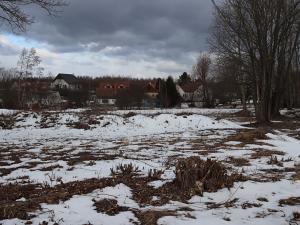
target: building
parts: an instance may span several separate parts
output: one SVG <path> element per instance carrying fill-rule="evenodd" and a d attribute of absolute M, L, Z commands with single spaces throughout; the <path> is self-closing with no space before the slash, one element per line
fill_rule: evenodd
<path fill-rule="evenodd" d="M 196 81 L 190 81 L 183 83 L 185 84 L 179 85 L 177 83 L 176 87 L 177 91 L 181 97 L 182 98 L 182 102 L 181 106 L 184 107 L 203 107 L 204 103 L 203 94 L 203 90 L 202 83 L 198 80 Z"/>
<path fill-rule="evenodd" d="M 150 81 L 147 85 L 145 89 L 146 94 L 149 98 L 156 99 L 159 94 L 159 89 L 158 91 L 157 85 Z"/>
<path fill-rule="evenodd" d="M 103 105 L 114 106 L 116 103 L 117 98 L 119 93 L 130 87 L 130 82 L 125 80 L 123 81 L 119 81 L 109 80 L 105 81 L 105 80 L 99 83 L 97 88 L 96 89 L 96 97 L 94 100 L 97 105 Z"/>
<path fill-rule="evenodd" d="M 145 97 L 143 101 L 143 107 L 146 108 L 151 108 L 158 107 L 159 105 L 159 101 L 158 97 L 159 93 L 159 89 L 158 80 L 155 85 L 154 82 L 151 81 L 146 85 L 145 90 Z"/>
<path fill-rule="evenodd" d="M 52 89 L 61 89 L 74 90 L 78 90 L 82 87 L 81 86 L 78 80 L 75 75 L 71 74 L 60 74 L 62 73 L 58 74 L 54 80 L 52 81 L 51 86 Z"/>

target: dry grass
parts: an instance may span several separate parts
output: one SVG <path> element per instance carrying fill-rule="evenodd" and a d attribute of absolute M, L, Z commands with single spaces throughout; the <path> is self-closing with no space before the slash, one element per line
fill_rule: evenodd
<path fill-rule="evenodd" d="M 262 204 L 260 203 L 254 203 L 246 202 L 241 205 L 242 209 L 253 208 L 253 207 L 257 208 L 262 206 Z"/>
<path fill-rule="evenodd" d="M 257 149 L 259 150 L 255 150 L 251 155 L 251 159 L 256 159 L 264 157 L 272 157 L 274 155 L 283 155 L 281 156 L 285 155 L 285 152 L 275 150 L 271 150 Z"/>
<path fill-rule="evenodd" d="M 171 193 L 175 191 L 176 195 L 182 199 L 189 198 L 194 195 L 202 195 L 204 191 L 213 192 L 225 187 L 229 188 L 232 187 L 235 181 L 243 179 L 240 174 L 235 174 L 229 175 L 224 165 L 220 162 L 208 159 L 206 162 L 198 157 L 188 157 L 190 158 L 182 159 L 178 160 L 175 170 L 176 177 L 174 181 L 166 185 L 166 189 L 174 189 L 172 190 L 167 190 Z"/>
<path fill-rule="evenodd" d="M 139 219 L 140 223 L 140 224 L 147 225 L 157 225 L 157 221 L 162 217 L 169 216 L 176 216 L 177 213 L 174 211 L 165 210 L 159 211 L 153 211 L 149 210 L 151 211 L 136 211 L 134 212 L 135 216 Z"/>
<path fill-rule="evenodd" d="M 295 168 L 295 174 L 292 176 L 294 180 L 300 180 L 300 165 L 296 165 Z"/>
<path fill-rule="evenodd" d="M 296 221 L 300 221 L 300 213 L 298 212 L 293 212 L 293 216 L 292 221 L 295 222 Z M 297 224 L 299 223 L 294 223 Z"/>
<path fill-rule="evenodd" d="M 271 156 L 269 160 L 268 159 L 267 164 L 272 165 L 276 165 L 280 167 L 284 166 L 283 165 L 283 163 L 282 162 L 278 160 L 277 156 Z"/>
<path fill-rule="evenodd" d="M 97 212 L 105 213 L 106 214 L 112 216 L 124 211 L 128 211 L 130 209 L 127 207 L 123 207 L 119 206 L 117 200 L 113 199 L 103 199 L 99 201 L 92 200 L 94 201 L 94 205 L 96 208 Z"/>
<path fill-rule="evenodd" d="M 138 167 L 133 165 L 132 163 L 128 164 L 120 164 L 115 168 L 117 169 L 111 168 L 111 175 L 115 177 L 116 176 L 127 176 L 132 177 L 138 175 L 138 174 L 140 171 Z"/>
<path fill-rule="evenodd" d="M 289 197 L 291 198 L 283 199 L 279 200 L 279 206 L 289 205 L 290 206 L 300 205 L 300 197 Z"/>
<path fill-rule="evenodd" d="M 250 166 L 251 165 L 248 159 L 244 158 L 238 158 L 232 157 L 228 157 L 226 161 L 226 162 L 231 164 L 237 167 L 248 166 Z"/>
<path fill-rule="evenodd" d="M 232 136 L 229 136 L 226 140 L 226 142 L 232 141 L 236 141 L 241 142 L 245 145 L 245 144 L 249 144 L 253 143 L 257 140 L 262 140 L 267 139 L 266 134 L 266 133 L 270 132 L 267 129 L 263 128 L 255 128 L 257 129 L 246 130 L 242 130 L 238 133 Z"/>

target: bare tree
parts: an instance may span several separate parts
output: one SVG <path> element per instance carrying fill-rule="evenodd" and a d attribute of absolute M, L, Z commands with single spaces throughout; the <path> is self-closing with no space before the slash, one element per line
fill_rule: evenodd
<path fill-rule="evenodd" d="M 66 4 L 65 0 L 0 0 L 0 22 L 7 24 L 14 31 L 20 31 L 24 32 L 26 29 L 27 25 L 28 25 L 34 22 L 34 21 L 33 17 L 25 12 L 24 7 L 31 5 L 37 6 L 44 10 L 50 15 L 54 15 L 58 13 L 62 6 L 65 6 Z"/>
<path fill-rule="evenodd" d="M 19 60 L 17 64 L 19 68 L 18 85 L 18 99 L 19 107 L 23 107 L 22 100 L 26 94 L 26 90 L 21 88 L 21 82 L 23 79 L 33 75 L 33 72 L 35 69 L 40 70 L 38 69 L 42 67 L 38 67 L 41 62 L 41 58 L 38 56 L 36 51 L 34 48 L 28 49 L 25 48 L 21 51 L 20 55 Z"/>
<path fill-rule="evenodd" d="M 215 52 L 221 56 L 238 62 L 240 70 L 250 78 L 253 90 L 253 95 L 256 112 L 256 117 L 259 123 L 269 122 L 272 116 L 279 113 L 279 108 L 281 104 L 283 94 L 287 88 L 288 78 L 292 71 L 293 67 L 292 61 L 297 53 L 297 48 L 299 40 L 300 28 L 300 0 L 259 0 L 255 1 L 243 0 L 225 0 L 221 5 L 217 5 L 214 0 L 212 0 L 216 9 L 216 14 L 215 25 L 212 33 L 211 44 Z"/>
<path fill-rule="evenodd" d="M 27 78 L 28 76 L 32 76 L 33 74 L 34 69 L 42 70 L 42 68 L 40 67 L 38 67 L 41 62 L 41 58 L 38 56 L 36 51 L 34 48 L 28 49 L 24 48 L 21 52 L 18 63 L 17 63 L 19 68 L 20 78 Z"/>
<path fill-rule="evenodd" d="M 193 68 L 193 75 L 195 79 L 200 80 L 203 86 L 203 95 L 204 101 L 208 107 L 210 104 L 210 99 L 208 89 L 208 84 L 207 79 L 211 63 L 211 59 L 209 55 L 206 53 L 202 53 L 198 58 L 196 63 Z"/>

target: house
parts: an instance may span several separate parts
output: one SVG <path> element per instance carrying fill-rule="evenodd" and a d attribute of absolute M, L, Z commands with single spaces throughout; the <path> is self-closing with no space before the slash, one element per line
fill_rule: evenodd
<path fill-rule="evenodd" d="M 155 85 L 154 82 L 151 81 L 146 85 L 145 90 L 145 97 L 143 101 L 143 107 L 146 108 L 151 108 L 158 107 L 159 103 L 158 97 L 159 93 L 158 83 L 157 81 Z"/>
<path fill-rule="evenodd" d="M 125 90 L 129 88 L 130 86 L 130 82 L 125 80 L 123 81 L 119 81 L 109 80 L 105 81 L 105 80 L 99 83 L 97 88 L 96 89 L 96 97 L 94 100 L 97 105 L 107 105 L 112 106 L 116 104 L 117 97 L 120 92 Z"/>
<path fill-rule="evenodd" d="M 159 89 L 158 91 L 157 85 L 150 81 L 147 85 L 145 89 L 146 89 L 145 92 L 148 97 L 154 99 L 156 99 L 159 94 Z"/>
<path fill-rule="evenodd" d="M 203 107 L 204 103 L 203 96 L 203 92 L 202 83 L 198 80 L 194 81 L 190 81 L 183 83 L 185 84 L 179 85 L 177 83 L 176 87 L 177 91 L 181 97 L 182 98 L 182 102 L 181 106 L 184 107 L 192 107 L 190 106 L 197 107 Z"/>
<path fill-rule="evenodd" d="M 75 90 L 79 90 L 81 87 L 79 82 L 75 75 L 71 74 L 60 74 L 62 73 L 58 74 L 54 80 L 52 81 L 51 86 L 52 89 L 60 89 Z"/>

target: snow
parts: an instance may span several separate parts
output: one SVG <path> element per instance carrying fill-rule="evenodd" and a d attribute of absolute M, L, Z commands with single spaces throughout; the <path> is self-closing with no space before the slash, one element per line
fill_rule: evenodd
<path fill-rule="evenodd" d="M 189 108 L 187 109 L 163 109 L 143 110 L 123 110 L 111 111 L 107 112 L 116 115 L 125 115 L 131 112 L 132 112 L 143 115 L 148 115 L 167 114 L 195 114 L 211 116 L 213 115 L 230 114 L 235 113 L 240 111 L 242 109 L 223 109 L 225 108 L 217 109 L 197 108 Z"/>
<path fill-rule="evenodd" d="M 294 138 L 288 136 L 282 133 L 277 131 L 277 133 L 276 134 L 272 134 L 270 133 L 266 136 L 270 138 L 270 140 L 263 141 L 274 146 L 279 150 L 288 153 L 289 156 L 296 157 L 300 157 L 300 141 Z"/>
<path fill-rule="evenodd" d="M 18 111 L 16 110 L 2 109 L 0 109 L 0 117 L 2 115 L 3 116 L 7 116 L 16 114 Z"/>
<path fill-rule="evenodd" d="M 188 206 L 196 211 L 190 213 L 197 219 L 191 219 L 184 217 L 165 217 L 160 219 L 158 224 L 171 225 L 176 224 L 202 225 L 212 224 L 210 225 L 219 224 L 230 224 L 234 225 L 245 224 L 258 224 L 265 225 L 284 224 L 288 224 L 285 214 L 289 216 L 294 212 L 299 210 L 299 206 L 288 206 L 282 207 L 278 206 L 278 200 L 294 196 L 300 196 L 300 182 L 294 182 L 283 180 L 283 181 L 272 183 L 260 183 L 248 181 L 243 183 L 236 183 L 234 188 L 230 189 L 223 189 L 215 193 L 204 193 L 203 197 L 194 196 L 189 202 Z M 227 208 L 219 208 L 207 210 L 205 206 L 205 202 L 210 202 L 223 203 L 232 199 L 238 198 L 237 207 Z M 241 203 L 245 202 L 254 203 L 260 203 L 263 205 L 257 208 L 253 207 L 246 210 L 241 208 Z M 260 197 L 264 197 L 268 199 L 268 202 L 260 202 L 256 199 Z M 257 218 L 258 214 L 267 213 L 266 218 Z M 270 213 L 268 209 L 275 209 L 279 212 Z M 224 218 L 230 218 L 230 221 L 225 221 Z"/>
<path fill-rule="evenodd" d="M 0 169 L 11 169 L 12 171 L 5 175 L 0 174 L 0 184 L 14 183 L 18 181 L 24 181 L 24 176 L 28 176 L 28 182 L 39 184 L 47 184 L 53 187 L 63 182 L 81 181 L 92 178 L 106 178 L 111 177 L 111 168 L 115 169 L 119 164 L 131 164 L 139 169 L 139 176 L 146 176 L 151 168 L 164 171 L 160 178 L 147 184 L 152 187 L 159 188 L 166 183 L 175 179 L 174 166 L 177 159 L 193 156 L 198 156 L 204 159 L 208 158 L 223 161 L 225 165 L 252 178 L 262 179 L 261 175 L 269 175 L 261 170 L 268 169 L 276 169 L 293 168 L 299 160 L 300 150 L 300 141 L 289 136 L 287 132 L 276 130 L 267 134 L 266 140 L 257 140 L 250 144 L 243 145 L 241 141 L 228 141 L 227 137 L 248 128 L 244 127 L 238 122 L 234 122 L 224 119 L 216 119 L 221 115 L 235 113 L 236 109 L 184 109 L 112 111 L 105 114 L 92 115 L 100 124 L 92 124 L 90 130 L 77 129 L 70 127 L 70 123 L 82 122 L 82 115 L 87 109 L 49 112 L 57 118 L 50 128 L 41 128 L 42 115 L 38 113 L 26 112 L 15 112 L 0 110 L 6 115 L 16 114 L 17 121 L 12 130 L 0 129 L 0 146 L 1 160 Z M 285 173 L 280 181 L 273 182 L 269 180 L 262 182 L 247 181 L 235 183 L 233 188 L 220 190 L 215 193 L 204 193 L 204 197 L 194 196 L 187 203 L 171 201 L 161 206 L 139 206 L 133 199 L 132 189 L 121 183 L 115 186 L 95 190 L 90 193 L 75 196 L 58 204 L 41 204 L 41 210 L 31 213 L 37 217 L 31 218 L 32 223 L 37 225 L 44 221 L 61 224 L 132 224 L 139 221 L 129 209 L 142 210 L 175 210 L 179 216 L 166 216 L 159 219 L 158 224 L 170 225 L 175 224 L 209 224 L 259 224 L 263 225 L 288 224 L 294 211 L 299 211 L 299 206 L 288 206 L 280 207 L 277 202 L 281 199 L 300 196 L 300 181 L 293 181 L 290 176 L 294 173 Z M 117 200 L 119 206 L 129 207 L 128 211 L 111 216 L 102 213 L 98 213 L 93 205 L 95 200 L 112 199 Z M 263 157 L 255 159 L 250 156 L 255 152 L 260 150 L 273 150 L 282 151 L 286 153 L 282 158 L 292 160 L 283 162 L 283 167 L 268 164 L 269 157 Z M 94 156 L 104 156 L 108 158 L 92 160 L 88 158 L 73 165 L 68 164 L 68 160 L 86 152 Z M 223 207 L 212 209 L 207 208 L 208 202 L 222 203 L 238 198 L 235 207 Z M 242 158 L 250 161 L 248 166 L 235 166 L 225 161 L 230 157 Z M 13 219 L 0 221 L 1 224 L 25 224 L 26 220 Z M 262 204 L 262 206 L 244 209 L 241 207 L 245 202 Z M 10 156 L 15 153 L 22 153 L 17 162 Z M 266 197 L 269 202 L 258 202 L 259 197 Z M 45 172 L 44 167 L 60 166 Z M 181 207 L 188 207 L 195 211 L 185 211 Z M 134 112 L 135 116 L 125 117 L 129 112 Z M 22 197 L 16 201 L 23 202 L 28 200 Z M 152 196 L 153 200 L 159 200 L 159 196 Z M 29 166 L 32 162 L 38 165 Z"/>

